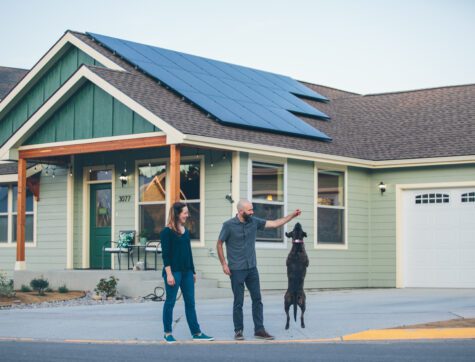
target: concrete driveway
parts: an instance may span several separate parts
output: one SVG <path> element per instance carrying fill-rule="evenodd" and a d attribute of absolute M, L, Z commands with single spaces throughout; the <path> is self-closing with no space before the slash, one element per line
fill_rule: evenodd
<path fill-rule="evenodd" d="M 283 292 L 267 292 L 263 294 L 265 321 L 267 330 L 281 340 L 293 340 L 333 338 L 370 329 L 379 329 L 458 318 L 475 318 L 475 289 L 358 289 L 354 290 L 322 291 L 307 292 L 306 328 L 301 330 L 299 322 L 292 322 L 288 331 L 284 330 L 285 314 L 283 310 Z M 143 303 L 45 308 L 35 309 L 0 310 L 0 338 L 26 338 L 56 340 L 93 340 L 154 341 L 161 340 L 163 333 L 161 317 L 163 303 L 147 302 Z M 219 340 L 233 340 L 232 309 L 232 298 L 209 300 L 197 300 L 198 317 L 203 331 Z M 179 300 L 176 305 L 174 318 L 179 321 L 174 325 L 174 336 L 180 340 L 189 340 L 190 336 L 184 314 L 183 302 Z M 245 338 L 253 341 L 253 329 L 250 297 L 245 298 Z"/>

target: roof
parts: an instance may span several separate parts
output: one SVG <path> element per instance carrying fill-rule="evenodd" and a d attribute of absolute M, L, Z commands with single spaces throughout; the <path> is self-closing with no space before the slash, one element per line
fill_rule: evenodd
<path fill-rule="evenodd" d="M 6 67 L 0 66 L 0 100 L 4 98 L 10 91 L 23 77 L 28 71 L 28 70 L 16 68 Z"/>
<path fill-rule="evenodd" d="M 18 166 L 17 162 L 1 162 L 0 165 L 0 175 L 12 175 L 17 174 L 18 170 Z M 27 162 L 27 169 L 28 169 L 35 166 L 36 164 L 37 163 Z"/>
<path fill-rule="evenodd" d="M 85 34 L 76 32 L 69 32 L 74 36 L 124 69 L 125 71 L 116 70 L 95 66 L 87 66 L 91 71 L 135 101 L 139 103 L 181 133 L 223 140 L 223 146 L 230 141 L 239 141 L 259 145 L 277 146 L 295 150 L 374 161 L 475 155 L 475 85 L 468 85 L 372 95 L 362 95 L 325 86 L 302 82 L 303 84 L 329 99 L 328 104 L 305 99 L 307 103 L 319 109 L 331 117 L 330 121 L 300 116 L 307 123 L 330 136 L 334 140 L 327 142 L 287 135 L 234 127 L 218 123 L 209 118 L 205 112 L 141 71 Z"/>

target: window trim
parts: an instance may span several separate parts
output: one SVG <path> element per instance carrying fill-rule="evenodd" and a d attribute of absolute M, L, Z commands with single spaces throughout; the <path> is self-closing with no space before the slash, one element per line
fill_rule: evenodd
<path fill-rule="evenodd" d="M 248 179 L 247 177 L 248 185 L 248 192 L 247 199 L 252 203 L 266 203 L 265 200 L 261 201 L 254 201 L 252 198 L 252 187 L 253 185 L 252 180 L 253 176 L 252 171 L 253 162 L 258 162 L 282 165 L 284 170 L 283 185 L 283 201 L 274 201 L 272 204 L 283 206 L 283 216 L 288 215 L 288 205 L 287 188 L 288 184 L 287 180 L 288 170 L 288 159 L 270 156 L 266 156 L 254 154 L 249 154 L 248 161 Z M 283 227 L 283 231 L 282 242 L 265 242 L 256 240 L 256 249 L 287 249 L 288 241 L 284 234 L 287 232 L 287 223 Z"/>
<path fill-rule="evenodd" d="M 3 243 L 4 242 L 0 243 L 0 248 L 17 248 L 17 243 L 13 241 L 13 219 L 18 213 L 13 211 L 13 186 L 18 184 L 16 182 L 10 183 L 1 183 L 0 186 L 8 186 L 8 209 L 7 213 L 1 213 L 9 215 L 7 219 L 8 224 L 7 237 L 7 242 Z M 33 248 L 37 247 L 37 214 L 38 216 L 37 207 L 37 201 L 35 196 L 33 194 L 33 211 L 26 212 L 26 215 L 33 215 L 33 241 L 28 243 L 25 239 L 25 248 Z"/>
<path fill-rule="evenodd" d="M 205 165 L 205 156 L 201 154 L 200 155 L 190 156 L 182 156 L 180 162 L 180 167 L 183 162 L 194 161 L 200 160 L 200 239 L 192 239 L 191 242 L 192 247 L 205 247 Z M 135 188 L 135 200 L 134 205 L 135 211 L 135 228 L 139 234 L 139 206 L 147 203 L 139 203 L 139 176 L 138 167 L 148 165 L 148 163 L 164 163 L 167 171 L 167 173 L 170 169 L 170 158 L 153 158 L 151 159 L 145 159 L 135 160 L 134 176 Z M 165 205 L 166 209 L 165 216 L 165 223 L 168 218 L 169 210 L 171 205 L 169 196 L 170 184 L 169 186 L 170 177 L 166 177 L 166 198 Z M 197 200 L 188 200 L 191 201 L 199 201 Z M 155 205 L 155 202 L 150 203 Z"/>
<path fill-rule="evenodd" d="M 348 250 L 348 170 L 347 166 L 332 165 L 315 162 L 314 165 L 314 216 L 314 249 L 325 250 Z M 336 209 L 344 209 L 344 222 L 343 229 L 344 234 L 343 243 L 320 243 L 318 240 L 318 207 Z M 344 189 L 344 206 L 334 206 L 318 205 L 318 175 L 319 171 L 336 171 L 343 172 L 344 181 L 343 185 Z"/>

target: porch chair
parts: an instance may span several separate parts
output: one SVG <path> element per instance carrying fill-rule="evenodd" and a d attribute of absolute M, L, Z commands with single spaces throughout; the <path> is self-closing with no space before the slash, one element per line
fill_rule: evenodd
<path fill-rule="evenodd" d="M 146 243 L 145 249 L 145 253 L 144 266 L 145 270 L 149 270 L 147 268 L 147 254 L 152 253 L 154 254 L 155 263 L 154 270 L 157 270 L 157 261 L 158 255 L 162 253 L 161 242 L 158 240 L 151 240 Z"/>
<path fill-rule="evenodd" d="M 102 269 L 104 269 L 104 261 L 105 253 L 113 254 L 117 254 L 118 258 L 119 270 L 121 270 L 121 258 L 123 254 L 127 254 L 127 269 L 130 269 L 130 260 L 132 260 L 132 266 L 134 266 L 133 255 L 133 248 L 131 247 L 135 241 L 135 230 L 126 230 L 122 231 L 119 231 L 119 237 L 118 241 L 108 241 L 103 244 L 102 251 Z"/>

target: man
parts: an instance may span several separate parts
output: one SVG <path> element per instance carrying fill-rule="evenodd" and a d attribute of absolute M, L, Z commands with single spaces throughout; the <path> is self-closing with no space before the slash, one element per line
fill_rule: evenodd
<path fill-rule="evenodd" d="M 302 213 L 299 209 L 284 217 L 276 220 L 265 220 L 253 216 L 254 212 L 252 203 L 247 200 L 240 200 L 237 205 L 237 216 L 223 223 L 217 244 L 218 256 L 225 274 L 230 276 L 232 289 L 234 297 L 233 310 L 233 317 L 235 336 L 235 340 L 243 340 L 243 316 L 244 284 L 248 287 L 252 301 L 252 312 L 254 324 L 255 338 L 270 340 L 275 338 L 265 331 L 263 323 L 263 305 L 261 299 L 259 276 L 256 263 L 255 243 L 257 231 L 267 228 L 277 228 L 282 226 Z M 223 243 L 226 243 L 226 247 L 228 263 L 226 263 L 223 250 Z"/>

